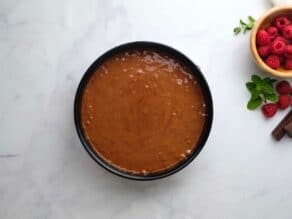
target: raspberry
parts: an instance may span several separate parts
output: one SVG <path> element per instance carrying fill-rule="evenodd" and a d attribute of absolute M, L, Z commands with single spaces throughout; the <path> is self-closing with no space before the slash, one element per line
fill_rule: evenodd
<path fill-rule="evenodd" d="M 283 36 L 287 39 L 292 39 L 292 25 L 288 25 L 284 27 L 282 31 Z"/>
<path fill-rule="evenodd" d="M 288 45 L 285 47 L 285 51 L 284 54 L 286 58 L 292 59 L 292 45 Z"/>
<path fill-rule="evenodd" d="M 269 55 L 270 53 L 271 47 L 268 45 L 264 46 L 262 46 L 258 47 L 258 53 L 261 57 L 265 57 Z"/>
<path fill-rule="evenodd" d="M 278 56 L 274 55 L 270 55 L 270 57 L 269 55 L 265 61 L 266 64 L 270 67 L 274 69 L 276 69 L 280 67 L 280 58 Z"/>
<path fill-rule="evenodd" d="M 291 93 L 292 91 L 292 89 L 288 81 L 284 80 L 282 81 L 281 81 L 277 84 L 276 89 L 277 92 L 281 95 L 286 95 Z"/>
<path fill-rule="evenodd" d="M 278 29 L 276 27 L 272 26 L 271 26 L 267 28 L 266 29 L 267 33 L 270 35 L 271 39 L 273 39 L 277 37 L 278 35 Z"/>
<path fill-rule="evenodd" d="M 288 70 L 292 70 L 292 59 L 286 59 L 285 62 L 284 68 Z"/>
<path fill-rule="evenodd" d="M 262 111 L 262 112 L 266 118 L 270 118 L 274 116 L 278 110 L 278 108 L 277 104 L 273 103 L 270 103 L 263 105 L 261 109 Z"/>
<path fill-rule="evenodd" d="M 264 30 L 259 30 L 257 33 L 256 38 L 256 42 L 259 46 L 263 46 L 269 44 L 271 40 L 271 38 L 269 34 Z"/>
<path fill-rule="evenodd" d="M 283 95 L 279 96 L 279 98 L 278 105 L 279 109 L 285 109 L 290 106 L 291 102 L 291 97 L 288 95 Z"/>
<path fill-rule="evenodd" d="M 274 40 L 271 46 L 271 52 L 274 54 L 279 55 L 284 53 L 285 51 L 286 44 L 283 41 L 279 40 Z"/>
<path fill-rule="evenodd" d="M 284 64 L 285 59 L 286 58 L 282 55 L 279 56 L 280 62 L 280 64 Z"/>
<path fill-rule="evenodd" d="M 290 24 L 290 20 L 286 17 L 284 16 L 280 16 L 278 17 L 274 20 L 274 24 L 278 29 L 282 29 L 286 26 Z"/>
<path fill-rule="evenodd" d="M 290 43 L 288 41 L 288 40 L 281 36 L 277 36 L 274 40 L 274 41 L 278 40 L 282 41 L 286 44 Z"/>

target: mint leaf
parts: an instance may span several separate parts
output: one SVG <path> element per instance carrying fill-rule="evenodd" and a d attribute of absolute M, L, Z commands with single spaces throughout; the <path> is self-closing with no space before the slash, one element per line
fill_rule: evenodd
<path fill-rule="evenodd" d="M 262 91 L 265 85 L 263 81 L 261 79 L 260 81 L 256 83 L 256 88 L 258 91 Z"/>
<path fill-rule="evenodd" d="M 274 93 L 272 94 L 266 94 L 264 95 L 265 99 L 270 101 L 273 102 L 278 102 L 278 96 Z"/>
<path fill-rule="evenodd" d="M 248 19 L 249 21 L 254 23 L 256 21 L 255 18 L 251 17 L 253 16 L 248 16 Z"/>
<path fill-rule="evenodd" d="M 261 105 L 263 100 L 261 99 L 263 98 L 259 97 L 255 99 L 250 99 L 247 105 L 247 107 L 249 110 L 253 110 L 260 106 Z"/>
<path fill-rule="evenodd" d="M 235 29 L 233 30 L 236 36 L 237 35 L 241 32 L 241 27 L 235 27 L 237 28 L 233 28 Z"/>
<path fill-rule="evenodd" d="M 261 92 L 255 89 L 255 91 L 254 89 L 251 93 L 251 99 L 254 100 L 260 97 Z"/>
<path fill-rule="evenodd" d="M 252 78 L 252 81 L 256 84 L 256 88 L 258 91 L 262 91 L 262 90 L 264 86 L 264 82 L 260 77 L 256 75 L 252 75 L 251 80 Z"/>
<path fill-rule="evenodd" d="M 256 84 L 252 82 L 247 82 L 246 84 L 246 88 L 251 92 L 253 92 L 256 88 Z"/>
<path fill-rule="evenodd" d="M 253 27 L 254 23 L 253 22 L 249 22 L 246 27 L 247 27 L 248 30 L 251 30 Z"/>
<path fill-rule="evenodd" d="M 266 83 L 270 83 L 269 84 L 273 85 L 273 83 L 277 81 L 276 79 L 272 79 L 272 78 L 267 77 L 262 80 Z"/>
<path fill-rule="evenodd" d="M 247 22 L 246 22 L 241 19 L 240 19 L 239 23 L 240 21 L 240 26 L 233 29 L 233 32 L 236 34 L 234 35 L 238 35 L 242 30 L 244 34 L 246 31 L 247 33 L 247 31 L 252 29 L 254 25 L 255 20 L 252 16 L 248 16 L 248 18 Z"/>
<path fill-rule="evenodd" d="M 247 108 L 251 110 L 255 109 L 260 106 L 263 102 L 263 101 L 276 102 L 278 101 L 278 97 L 274 88 L 273 83 L 278 80 L 276 80 L 272 78 L 267 77 L 262 79 L 262 78 L 257 75 L 252 75 L 251 77 L 251 81 L 250 81 L 246 83 L 246 87 L 251 94 L 250 100 L 248 101 Z"/>
<path fill-rule="evenodd" d="M 248 25 L 241 19 L 240 20 L 240 24 L 244 26 Z"/>
<path fill-rule="evenodd" d="M 274 94 L 275 93 L 272 85 L 271 87 L 270 84 L 265 84 L 262 89 L 263 93 L 266 94 Z"/>
<path fill-rule="evenodd" d="M 251 79 L 252 79 L 253 82 L 257 84 L 257 83 L 261 83 L 263 81 L 260 77 L 256 75 L 252 75 Z"/>

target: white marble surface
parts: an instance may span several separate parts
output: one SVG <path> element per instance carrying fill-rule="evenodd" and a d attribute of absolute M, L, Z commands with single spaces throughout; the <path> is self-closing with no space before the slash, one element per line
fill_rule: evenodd
<path fill-rule="evenodd" d="M 127 0 L 108 1 L 104 0 L 53 0 L 49 1 L 31 0 L 0 0 L 0 199 L 0 219 L 9 219 L 109 218 L 126 219 L 221 219 L 248 218 L 257 219 L 292 218 L 292 149 L 291 140 L 287 138 L 277 144 L 270 136 L 270 132 L 285 113 L 280 113 L 272 120 L 266 121 L 259 111 L 251 112 L 244 108 L 249 97 L 244 85 L 252 73 L 259 71 L 250 58 L 248 43 L 248 35 L 233 37 L 232 30 L 239 20 L 249 15 L 258 16 L 270 7 L 267 0 L 255 0 L 237 1 L 232 0 L 212 1 L 174 0 L 170 1 L 144 0 L 145 1 Z M 96 58 L 108 49 L 121 43 L 135 40 L 158 41 L 172 46 L 182 51 L 201 67 L 211 87 L 214 99 L 215 115 L 212 132 L 204 149 L 196 160 L 182 171 L 168 178 L 150 182 L 138 182 L 126 180 L 112 175 L 101 168 L 90 158 L 81 145 L 74 128 L 73 117 L 73 102 L 75 90 L 83 73 Z"/>

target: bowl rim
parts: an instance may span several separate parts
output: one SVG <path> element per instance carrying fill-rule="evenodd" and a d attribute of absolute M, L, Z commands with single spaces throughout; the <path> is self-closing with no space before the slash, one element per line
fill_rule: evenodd
<path fill-rule="evenodd" d="M 291 10 L 292 13 L 292 5 L 286 5 L 284 6 L 280 6 L 272 8 L 266 11 L 261 17 L 257 19 L 252 30 L 250 37 L 250 48 L 252 55 L 253 58 L 255 62 L 261 69 L 270 74 L 277 77 L 287 78 L 291 78 L 292 76 L 292 70 L 288 70 L 284 72 L 278 71 L 277 69 L 273 69 L 268 66 L 259 55 L 257 51 L 256 42 L 256 35 L 263 21 L 268 17 L 276 13 L 280 13 L 283 11 L 287 11 Z"/>
<path fill-rule="evenodd" d="M 80 81 L 75 95 L 74 106 L 74 120 L 76 131 L 83 146 L 90 156 L 94 160 L 102 167 L 115 175 L 128 179 L 142 181 L 154 180 L 163 178 L 171 175 L 181 170 L 193 161 L 201 151 L 205 144 L 209 136 L 211 130 L 213 119 L 213 102 L 211 92 L 208 83 L 200 70 L 191 60 L 182 53 L 175 49 L 166 45 L 160 43 L 147 41 L 133 41 L 135 42 L 130 42 L 119 45 L 107 51 L 97 58 L 90 66 L 83 75 Z M 195 149 L 189 157 L 174 167 L 169 170 L 152 175 L 136 175 L 119 170 L 101 158 L 92 148 L 90 144 L 87 140 L 83 131 L 81 117 L 81 105 L 83 92 L 88 80 L 89 80 L 95 69 L 99 66 L 108 58 L 120 52 L 129 50 L 130 49 L 140 49 L 138 48 L 153 49 L 166 52 L 171 55 L 177 58 L 190 68 L 192 74 L 194 74 L 201 87 L 206 106 L 206 118 L 202 133 Z"/>

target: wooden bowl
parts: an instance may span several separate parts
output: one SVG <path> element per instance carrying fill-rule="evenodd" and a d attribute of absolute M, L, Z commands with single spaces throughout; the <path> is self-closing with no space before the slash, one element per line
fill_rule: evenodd
<path fill-rule="evenodd" d="M 259 55 L 257 51 L 256 42 L 256 36 L 257 32 L 261 29 L 263 29 L 270 25 L 277 16 L 282 15 L 288 16 L 292 21 L 292 5 L 288 6 L 276 7 L 269 10 L 255 22 L 253 29 L 251 33 L 250 42 L 250 47 L 253 58 L 257 65 L 266 72 L 274 76 L 286 78 L 292 78 L 292 70 L 287 70 L 281 67 L 277 69 L 273 69 L 266 65 L 262 58 Z"/>

